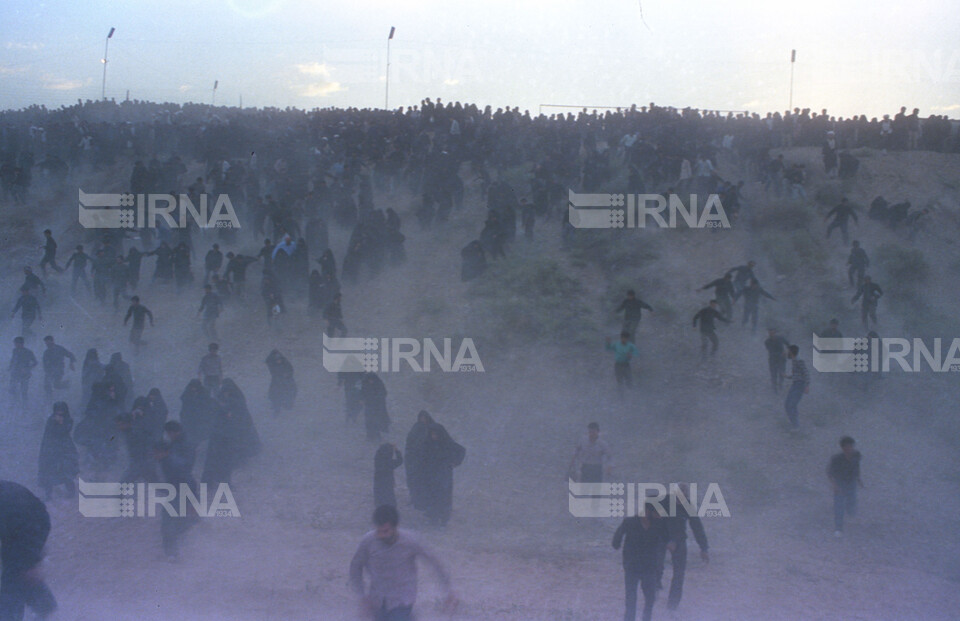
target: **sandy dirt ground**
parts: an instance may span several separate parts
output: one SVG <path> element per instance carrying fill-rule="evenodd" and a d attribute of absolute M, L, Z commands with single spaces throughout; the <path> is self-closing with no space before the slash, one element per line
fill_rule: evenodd
<path fill-rule="evenodd" d="M 615 479 L 626 481 L 686 480 L 719 483 L 732 516 L 705 520 L 712 562 L 702 563 L 692 536 L 683 604 L 670 614 L 659 600 L 654 617 L 682 620 L 849 620 L 956 619 L 960 608 L 960 485 L 954 375 L 896 374 L 865 391 L 853 378 L 817 376 L 800 407 L 803 432 L 789 434 L 781 399 L 770 390 L 761 335 L 735 325 L 720 328 L 721 350 L 711 364 L 698 364 L 699 341 L 688 320 L 706 298 L 693 290 L 755 251 L 746 233 L 738 229 L 727 236 L 663 231 L 664 260 L 629 269 L 649 303 L 669 298 L 677 319 L 648 315 L 641 323 L 635 389 L 626 400 L 616 399 L 611 362 L 598 341 L 595 348 L 565 343 L 502 343 L 491 337 L 477 341 L 485 373 L 383 373 L 393 427 L 387 439 L 401 444 L 419 409 L 429 410 L 467 450 L 467 459 L 455 472 L 454 517 L 445 529 L 432 528 L 410 507 L 401 467 L 397 477 L 402 526 L 417 532 L 450 568 L 461 603 L 452 619 L 584 621 L 622 618 L 623 584 L 620 556 L 609 544 L 618 519 L 576 519 L 568 512 L 566 472 L 573 445 L 588 421 L 597 420 L 615 453 Z M 347 585 L 348 565 L 357 542 L 370 525 L 374 444 L 365 441 L 361 426 L 345 423 L 342 392 L 321 364 L 321 326 L 305 315 L 305 302 L 295 299 L 279 331 L 267 327 L 259 297 L 250 292 L 249 308 L 231 303 L 218 324 L 225 370 L 244 390 L 265 447 L 260 457 L 235 474 L 232 486 L 242 518 L 207 518 L 187 534 L 179 563 L 162 561 L 158 518 L 81 518 L 75 501 L 59 498 L 48 504 L 53 524 L 43 570 L 61 605 L 55 619 L 356 619 L 357 605 Z M 345 321 L 354 336 L 470 337 L 471 296 L 459 278 L 459 249 L 479 233 L 483 212 L 475 201 L 441 230 L 419 231 L 406 198 L 400 200 L 409 261 L 371 281 L 344 288 Z M 158 319 L 140 355 L 129 350 L 121 314 L 98 306 L 88 293 L 70 299 L 68 276 L 51 277 L 43 332 L 53 334 L 81 359 L 88 347 L 98 347 L 102 359 L 119 350 L 133 367 L 136 395 L 159 386 L 175 418 L 180 394 L 206 349 L 196 312 L 201 293 L 151 285 L 152 260 L 144 261 L 140 296 Z M 36 460 L 47 404 L 40 403 L 40 378 L 34 378 L 35 406 L 25 413 L 3 408 L 0 441 L 0 477 L 35 486 Z M 841 434 L 854 434 L 864 455 L 860 513 L 840 541 L 832 537 L 832 499 L 824 470 Z M 956 291 L 956 202 L 940 214 L 942 227 L 922 239 L 933 267 L 930 300 L 954 312 Z M 295 410 L 273 418 L 266 397 L 269 379 L 264 360 L 275 346 L 292 360 L 300 390 Z M 808 310 L 802 293 L 822 280 L 776 283 L 760 256 L 759 273 L 781 301 L 762 306 L 761 322 L 774 315 L 787 326 Z M 450 619 L 438 609 L 442 594 L 428 568 L 421 571 L 418 619 Z M 556 221 L 541 226 L 532 245 L 518 239 L 514 253 L 559 256 Z M 864 162 L 875 184 L 896 188 L 899 155 Z M 585 286 L 587 301 L 598 306 L 606 289 L 589 267 L 569 267 Z M 26 249 L 11 245 L 4 289 L 13 291 Z M 819 277 L 845 288 L 844 251 L 839 243 L 830 250 L 835 272 Z M 612 335 L 617 329 L 616 317 L 597 308 L 597 323 Z M 879 241 L 890 234 L 861 221 L 861 236 Z M 79 373 L 66 396 L 79 420 Z M 931 156 L 915 166 L 953 166 L 957 159 Z M 20 326 L 5 322 L 0 333 L 8 344 Z M 338 230 L 332 238 L 339 260 L 347 237 Z M 881 324 L 891 332 L 897 323 L 881 309 Z M 241 248 L 252 254 L 259 244 L 247 237 Z M 259 266 L 247 275 L 258 285 Z"/>

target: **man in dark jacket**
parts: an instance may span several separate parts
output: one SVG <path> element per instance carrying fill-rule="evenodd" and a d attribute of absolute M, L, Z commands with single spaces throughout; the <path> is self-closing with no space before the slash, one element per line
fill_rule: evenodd
<path fill-rule="evenodd" d="M 732 302 L 735 292 L 733 281 L 733 273 L 729 272 L 722 278 L 716 279 L 706 284 L 696 291 L 702 291 L 709 288 L 714 288 L 715 298 L 718 302 L 721 312 L 728 317 L 732 317 Z"/>
<path fill-rule="evenodd" d="M 151 327 L 155 324 L 152 312 L 145 306 L 141 304 L 139 296 L 132 296 L 130 305 L 124 319 L 125 326 L 132 317 L 132 326 L 129 339 L 137 351 L 144 344 L 142 337 L 143 331 L 145 327 L 145 320 L 149 319 Z"/>
<path fill-rule="evenodd" d="M 10 481 L 0 481 L 0 565 L 2 569 L 0 576 L 0 621 L 19 621 L 23 619 L 25 609 L 28 605 L 41 618 L 45 618 L 56 609 L 56 599 L 38 574 L 38 567 L 43 557 L 43 549 L 51 527 L 50 517 L 44 504 L 24 486 Z"/>
<path fill-rule="evenodd" d="M 750 320 L 752 332 L 756 331 L 758 319 L 758 309 L 761 296 L 775 301 L 776 299 L 760 286 L 756 279 L 751 279 L 747 285 L 742 291 L 744 302 L 742 325 L 746 326 Z"/>
<path fill-rule="evenodd" d="M 870 264 L 868 256 L 858 240 L 853 240 L 850 254 L 847 260 L 848 268 L 848 278 L 850 285 L 859 288 L 862 284 L 866 270 Z"/>
<path fill-rule="evenodd" d="M 644 503 L 641 515 L 626 517 L 615 532 L 612 543 L 614 549 L 624 548 L 622 554 L 626 592 L 624 621 L 636 621 L 637 588 L 638 582 L 644 596 L 643 621 L 650 621 L 662 570 L 662 560 L 665 549 L 675 550 L 676 544 L 670 541 L 666 521 L 662 519 L 653 503 Z"/>
<path fill-rule="evenodd" d="M 715 330 L 715 321 L 719 320 L 730 324 L 730 320 L 718 311 L 718 304 L 717 300 L 711 300 L 708 306 L 697 312 L 693 318 L 693 327 L 697 327 L 699 321 L 701 341 L 701 357 L 705 357 L 707 352 L 707 342 L 712 343 L 711 355 L 715 354 L 718 348 L 719 342 Z"/>
<path fill-rule="evenodd" d="M 24 346 L 25 338 L 17 335 L 14 339 L 14 347 L 8 369 L 10 380 L 10 392 L 14 399 L 18 399 L 22 405 L 26 405 L 28 397 L 28 390 L 33 368 L 37 366 L 38 362 L 33 352 Z"/>
<path fill-rule="evenodd" d="M 782 389 L 786 368 L 786 360 L 787 350 L 789 343 L 786 338 L 779 334 L 775 328 L 770 328 L 768 338 L 763 342 L 768 354 L 768 364 L 770 373 L 771 383 L 776 394 Z"/>
<path fill-rule="evenodd" d="M 635 291 L 631 289 L 627 291 L 626 297 L 617 308 L 615 312 L 624 312 L 624 320 L 621 332 L 629 332 L 629 339 L 631 343 L 635 343 L 636 330 L 641 319 L 642 310 L 645 309 L 653 312 L 653 308 L 641 300 L 636 298 Z"/>
<path fill-rule="evenodd" d="M 848 229 L 848 223 L 851 217 L 856 224 L 858 222 L 858 218 L 854 210 L 853 205 L 849 203 L 847 198 L 844 197 L 839 204 L 828 212 L 824 218 L 825 221 L 833 217 L 831 223 L 827 226 L 826 237 L 829 239 L 831 233 L 834 228 L 840 228 L 843 243 L 847 244 L 849 240 Z"/>
<path fill-rule="evenodd" d="M 728 270 L 725 275 L 731 275 L 733 279 L 732 283 L 734 288 L 734 293 L 733 297 L 734 301 L 739 298 L 740 293 L 750 279 L 757 277 L 754 273 L 755 261 L 750 260 L 744 265 L 734 267 Z"/>
<path fill-rule="evenodd" d="M 858 299 L 862 299 L 861 306 L 861 318 L 865 328 L 869 328 L 869 320 L 872 319 L 873 323 L 877 324 L 877 317 L 876 313 L 878 302 L 883 293 L 879 285 L 873 282 L 870 276 L 864 276 L 863 281 L 858 290 L 851 300 L 851 304 L 856 303 Z"/>
<path fill-rule="evenodd" d="M 227 265 L 224 274 L 224 278 L 231 283 L 233 290 L 237 297 L 242 298 L 244 293 L 246 278 L 246 269 L 252 263 L 257 262 L 258 258 L 242 255 L 236 255 L 232 252 L 228 252 L 226 256 L 227 258 Z"/>
<path fill-rule="evenodd" d="M 211 275 L 218 273 L 223 263 L 224 256 L 220 249 L 218 244 L 215 243 L 205 256 L 204 261 L 205 272 L 204 277 L 204 284 L 208 284 L 210 280 Z"/>
<path fill-rule="evenodd" d="M 701 518 L 696 515 L 690 515 L 686 505 L 675 495 L 673 499 L 667 499 L 668 505 L 671 510 L 671 516 L 666 518 L 671 539 L 676 545 L 671 551 L 672 576 L 669 592 L 667 607 L 672 610 L 677 608 L 681 600 L 687 560 L 687 525 L 688 521 L 699 548 L 701 558 L 704 562 L 709 563 L 708 543 Z M 690 488 L 685 482 L 678 485 L 680 493 L 691 507 L 695 507 L 696 498 L 690 498 Z"/>
<path fill-rule="evenodd" d="M 21 335 L 25 337 L 34 335 L 31 329 L 32 324 L 38 319 L 42 319 L 41 309 L 38 300 L 30 291 L 29 287 L 21 287 L 20 291 L 21 293 L 11 313 L 11 320 L 20 310 L 22 320 Z"/>
<path fill-rule="evenodd" d="M 66 367 L 65 363 L 68 359 L 71 372 L 75 369 L 76 357 L 64 347 L 54 342 L 53 336 L 45 336 L 44 341 L 46 348 L 42 356 L 44 375 L 44 388 L 48 398 L 52 397 L 54 389 L 59 390 L 66 389 L 70 383 L 64 380 Z"/>
<path fill-rule="evenodd" d="M 841 452 L 832 456 L 827 469 L 827 475 L 833 487 L 834 497 L 835 537 L 842 536 L 845 515 L 853 517 L 856 513 L 857 495 L 857 487 L 863 487 L 860 472 L 861 453 L 855 449 L 855 442 L 853 438 L 846 436 L 840 439 Z"/>
<path fill-rule="evenodd" d="M 58 246 L 52 235 L 52 232 L 49 228 L 44 231 L 45 244 L 41 248 L 45 251 L 40 262 L 40 268 L 46 278 L 46 266 L 50 265 L 57 273 L 61 273 L 65 270 L 56 263 L 56 254 Z"/>

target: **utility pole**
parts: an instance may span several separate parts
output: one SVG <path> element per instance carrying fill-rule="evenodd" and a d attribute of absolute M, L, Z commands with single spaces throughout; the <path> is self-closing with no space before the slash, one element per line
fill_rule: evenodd
<path fill-rule="evenodd" d="M 101 99 L 104 100 L 106 99 L 105 94 L 105 88 L 106 78 L 108 49 L 109 41 L 112 37 L 115 31 L 115 27 L 111 27 L 105 41 L 105 50 L 104 55 L 102 59 L 103 68 L 102 89 Z"/>
<path fill-rule="evenodd" d="M 389 110 L 389 94 L 390 72 L 390 42 L 393 38 L 395 33 L 395 27 L 392 26 L 389 32 L 387 46 L 387 53 L 386 76 L 385 109 Z"/>
<path fill-rule="evenodd" d="M 793 109 L 792 101 L 793 97 L 794 70 L 796 58 L 796 51 L 794 48 L 791 53 L 791 60 L 790 83 L 790 88 L 789 103 L 788 110 L 792 111 Z"/>

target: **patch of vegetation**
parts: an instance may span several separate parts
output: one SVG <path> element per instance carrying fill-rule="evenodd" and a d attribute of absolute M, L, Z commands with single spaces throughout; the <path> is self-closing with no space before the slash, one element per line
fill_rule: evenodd
<path fill-rule="evenodd" d="M 29 219 L 25 218 L 8 216 L 0 226 L 0 242 L 7 249 L 20 245 L 28 244 L 32 247 L 36 239 L 33 222 Z"/>
<path fill-rule="evenodd" d="M 929 277 L 930 267 L 923 254 L 919 249 L 907 248 L 894 243 L 885 243 L 878 248 L 875 263 L 881 273 L 873 278 L 884 290 L 884 297 L 893 312 L 903 318 L 905 329 L 912 331 L 931 326 L 937 319 L 924 301 L 920 287 Z"/>
<path fill-rule="evenodd" d="M 816 193 L 815 198 L 819 203 L 833 207 L 840 203 L 840 202 L 843 197 L 843 193 L 841 185 L 838 181 L 834 183 L 828 183 L 821 186 Z"/>
<path fill-rule="evenodd" d="M 791 231 L 783 230 L 770 230 L 760 233 L 760 241 L 762 247 L 778 274 L 791 275 L 802 267 L 807 274 L 823 274 L 826 270 L 827 253 L 820 241 L 805 229 Z"/>
<path fill-rule="evenodd" d="M 596 264 L 608 275 L 617 274 L 632 268 L 637 268 L 658 258 L 659 241 L 654 238 L 655 233 L 634 229 L 612 229 L 608 230 L 582 229 L 576 231 L 570 243 L 570 259 L 576 265 Z"/>
<path fill-rule="evenodd" d="M 894 243 L 885 243 L 878 248 L 876 263 L 882 270 L 888 284 L 901 288 L 914 288 L 925 281 L 929 275 L 930 267 L 920 250 L 912 248 L 906 248 Z"/>
<path fill-rule="evenodd" d="M 751 216 L 752 226 L 756 229 L 775 229 L 779 230 L 790 229 L 803 229 L 809 227 L 813 219 L 812 210 L 800 204 L 792 203 L 780 203 L 775 205 L 770 205 L 754 211 Z"/>
<path fill-rule="evenodd" d="M 556 260 L 546 258 L 532 259 L 512 256 L 493 263 L 486 274 L 472 284 L 468 292 L 476 301 L 474 312 L 478 313 L 477 324 L 483 325 L 490 341 L 521 341 L 528 342 L 545 339 L 591 338 L 590 323 L 590 308 L 583 302 L 583 288 L 577 279 L 569 274 Z"/>
<path fill-rule="evenodd" d="M 802 336 L 820 332 L 826 328 L 828 321 L 832 318 L 837 318 L 840 322 L 841 328 L 852 325 L 858 325 L 859 317 L 855 307 L 850 304 L 850 295 L 849 290 L 838 288 L 836 282 L 832 280 L 822 280 L 816 286 L 817 296 L 815 303 L 804 307 L 808 309 L 797 318 L 802 327 Z M 790 335 L 795 338 L 800 338 L 800 335 Z"/>

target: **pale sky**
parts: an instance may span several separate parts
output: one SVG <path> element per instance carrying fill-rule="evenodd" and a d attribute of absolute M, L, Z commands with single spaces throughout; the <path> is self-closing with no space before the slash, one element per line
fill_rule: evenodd
<path fill-rule="evenodd" d="M 215 79 L 217 104 L 280 107 L 383 107 L 389 27 L 398 28 L 391 46 L 390 107 L 415 104 L 425 97 L 540 110 L 540 103 L 627 107 L 632 103 L 762 112 L 788 108 L 791 48 L 797 49 L 793 104 L 838 115 L 894 113 L 901 105 L 960 118 L 960 4 L 955 0 L 874 1 L 848 0 L 726 0 L 642 0 L 629 0 L 558 1 L 356 0 L 341 3 L 300 0 L 130 0 L 125 2 L 5 0 L 0 5 L 0 110 L 38 103 L 53 106 L 100 97 L 104 40 L 110 27 L 117 27 L 108 51 L 107 97 L 161 101 L 210 103 Z"/>

